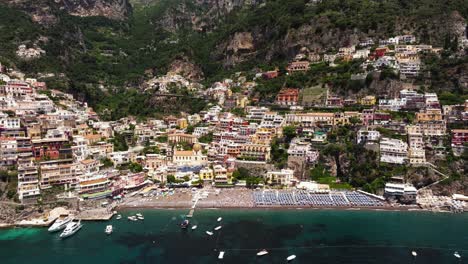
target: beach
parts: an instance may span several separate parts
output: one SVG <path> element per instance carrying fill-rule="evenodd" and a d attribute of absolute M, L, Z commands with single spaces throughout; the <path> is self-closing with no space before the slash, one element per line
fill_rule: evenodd
<path fill-rule="evenodd" d="M 287 210 L 291 209 L 314 210 L 336 210 L 357 211 L 361 210 L 372 211 L 418 211 L 447 212 L 439 209 L 435 211 L 429 206 L 422 207 L 415 205 L 398 205 L 385 202 L 363 194 L 359 194 L 360 198 L 364 197 L 376 205 L 372 206 L 352 203 L 348 200 L 344 203 L 345 194 L 341 192 L 332 192 L 328 194 L 311 194 L 298 190 L 276 190 L 272 189 L 260 190 L 255 190 L 243 188 L 217 188 L 207 187 L 200 189 L 177 189 L 163 191 L 159 189 L 146 193 L 138 191 L 119 200 L 104 202 L 100 200 L 89 200 L 71 204 L 77 204 L 73 207 L 64 209 L 60 213 L 54 212 L 55 208 L 42 213 L 32 213 L 25 217 L 14 220 L 10 217 L 9 222 L 0 222 L 0 228 L 37 226 L 42 227 L 48 226 L 61 214 L 71 214 L 84 221 L 108 221 L 113 217 L 116 211 L 126 211 L 139 208 L 144 209 L 185 209 L 185 214 L 196 213 L 200 209 L 222 209 L 226 210 L 233 209 L 258 210 Z M 282 196 L 287 198 L 302 199 L 293 203 L 264 203 L 263 199 Z M 325 198 L 329 200 L 339 198 L 335 204 L 320 203 Z M 347 195 L 357 195 L 357 192 L 347 192 Z M 310 198 L 321 197 L 318 201 Z M 256 201 L 255 197 L 263 201 Z"/>

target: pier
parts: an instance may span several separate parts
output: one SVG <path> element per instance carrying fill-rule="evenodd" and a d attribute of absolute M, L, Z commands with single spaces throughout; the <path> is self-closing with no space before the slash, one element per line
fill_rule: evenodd
<path fill-rule="evenodd" d="M 187 218 L 192 218 L 195 211 L 195 210 L 196 209 L 192 208 L 189 213 L 189 214 L 186 215 Z"/>

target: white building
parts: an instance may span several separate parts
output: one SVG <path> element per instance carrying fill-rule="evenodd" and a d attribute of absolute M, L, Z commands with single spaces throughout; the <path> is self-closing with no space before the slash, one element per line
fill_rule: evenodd
<path fill-rule="evenodd" d="M 413 186 L 409 184 L 395 183 L 386 183 L 384 191 L 384 196 L 385 198 L 395 200 L 406 203 L 412 203 L 416 202 L 417 193 L 417 189 Z"/>
<path fill-rule="evenodd" d="M 406 77 L 414 77 L 418 76 L 419 72 L 420 72 L 421 64 L 420 60 L 400 60 L 399 63 L 399 68 L 400 74 L 405 76 Z"/>
<path fill-rule="evenodd" d="M 319 156 L 319 152 L 312 149 L 312 147 L 310 143 L 304 141 L 299 138 L 295 138 L 291 143 L 287 152 L 288 154 L 288 158 L 292 158 L 296 157 L 300 158 L 304 158 L 307 162 L 311 163 L 316 162 Z"/>
<path fill-rule="evenodd" d="M 408 154 L 408 147 L 407 143 L 402 141 L 398 139 L 382 138 L 380 142 L 380 161 L 382 162 L 398 164 L 403 164 L 407 160 Z"/>
<path fill-rule="evenodd" d="M 262 120 L 265 115 L 269 110 L 268 108 L 264 107 L 253 107 L 249 109 L 248 108 L 246 119 L 253 121 L 262 121 Z"/>
<path fill-rule="evenodd" d="M 0 166 L 8 166 L 13 165 L 17 163 L 18 156 L 17 151 L 17 142 L 15 138 L 0 137 Z"/>
<path fill-rule="evenodd" d="M 114 166 L 116 166 L 131 162 L 132 153 L 129 151 L 120 151 L 116 152 L 112 152 L 108 154 L 108 158 L 113 162 Z"/>
<path fill-rule="evenodd" d="M 73 144 L 72 149 L 74 160 L 79 162 L 80 161 L 84 160 L 91 154 L 88 148 L 87 142 L 85 138 L 82 136 L 73 136 L 73 140 L 74 146 Z"/>
<path fill-rule="evenodd" d="M 195 144 L 193 148 L 193 150 L 185 151 L 180 151 L 176 150 L 173 155 L 172 160 L 173 163 L 180 166 L 182 165 L 193 166 L 203 166 L 207 164 L 208 160 L 207 156 L 202 154 L 201 147 L 199 144 Z"/>
<path fill-rule="evenodd" d="M 20 118 L 12 117 L 7 117 L 5 118 L 0 118 L 0 127 L 2 127 L 6 129 L 19 129 L 21 126 Z"/>
<path fill-rule="evenodd" d="M 205 135 L 209 134 L 210 130 L 209 131 L 209 127 L 195 127 L 195 128 L 192 134 L 198 138 L 199 138 Z"/>
<path fill-rule="evenodd" d="M 357 136 L 357 142 L 359 145 L 362 141 L 363 143 L 370 142 L 376 142 L 380 139 L 380 135 L 381 136 L 379 131 L 373 130 L 362 129 L 358 131 Z"/>
<path fill-rule="evenodd" d="M 18 163 L 18 184 L 17 191 L 19 199 L 23 202 L 26 199 L 30 198 L 34 198 L 40 195 L 39 182 L 39 176 L 38 169 L 34 162 L 34 158 L 28 158 L 20 159 Z"/>
<path fill-rule="evenodd" d="M 280 171 L 271 171 L 267 172 L 266 179 L 266 180 L 268 184 L 277 185 L 281 185 L 288 186 L 292 184 L 292 180 L 294 179 L 294 171 L 289 169 L 283 169 Z"/>
<path fill-rule="evenodd" d="M 355 50 L 357 51 L 353 54 L 353 59 L 365 59 L 369 56 L 370 52 L 370 50 L 368 49 L 363 49 L 359 50 Z"/>
<path fill-rule="evenodd" d="M 379 99 L 379 109 L 381 110 L 394 111 L 398 111 L 404 107 L 405 107 L 407 102 L 406 98 L 401 98 L 403 99 L 397 98 L 393 98 L 395 99 Z"/>

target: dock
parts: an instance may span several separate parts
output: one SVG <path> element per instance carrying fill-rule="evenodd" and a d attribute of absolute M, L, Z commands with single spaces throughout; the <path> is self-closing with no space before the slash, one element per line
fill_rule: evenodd
<path fill-rule="evenodd" d="M 84 221 L 104 221 L 109 220 L 112 218 L 113 214 L 114 213 L 110 212 L 104 208 L 105 209 L 97 209 L 82 211 L 78 213 L 76 217 Z"/>
<path fill-rule="evenodd" d="M 186 215 L 187 218 L 192 218 L 195 211 L 195 210 L 196 209 L 192 208 L 189 213 L 189 214 Z"/>

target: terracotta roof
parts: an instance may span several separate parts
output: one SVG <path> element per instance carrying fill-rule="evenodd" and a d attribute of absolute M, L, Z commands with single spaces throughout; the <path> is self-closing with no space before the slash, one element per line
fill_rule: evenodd
<path fill-rule="evenodd" d="M 97 134 L 92 134 L 88 135 L 83 136 L 87 139 L 100 139 L 101 137 L 101 135 Z"/>
<path fill-rule="evenodd" d="M 192 156 L 194 155 L 193 151 L 175 151 L 174 156 Z"/>
<path fill-rule="evenodd" d="M 85 181 L 80 182 L 80 185 L 88 185 L 100 183 L 104 183 L 108 180 L 105 178 L 100 178 L 102 179 L 97 179 Z"/>
<path fill-rule="evenodd" d="M 85 165 L 91 164 L 97 161 L 92 159 L 91 159 L 87 159 L 80 162 Z"/>

